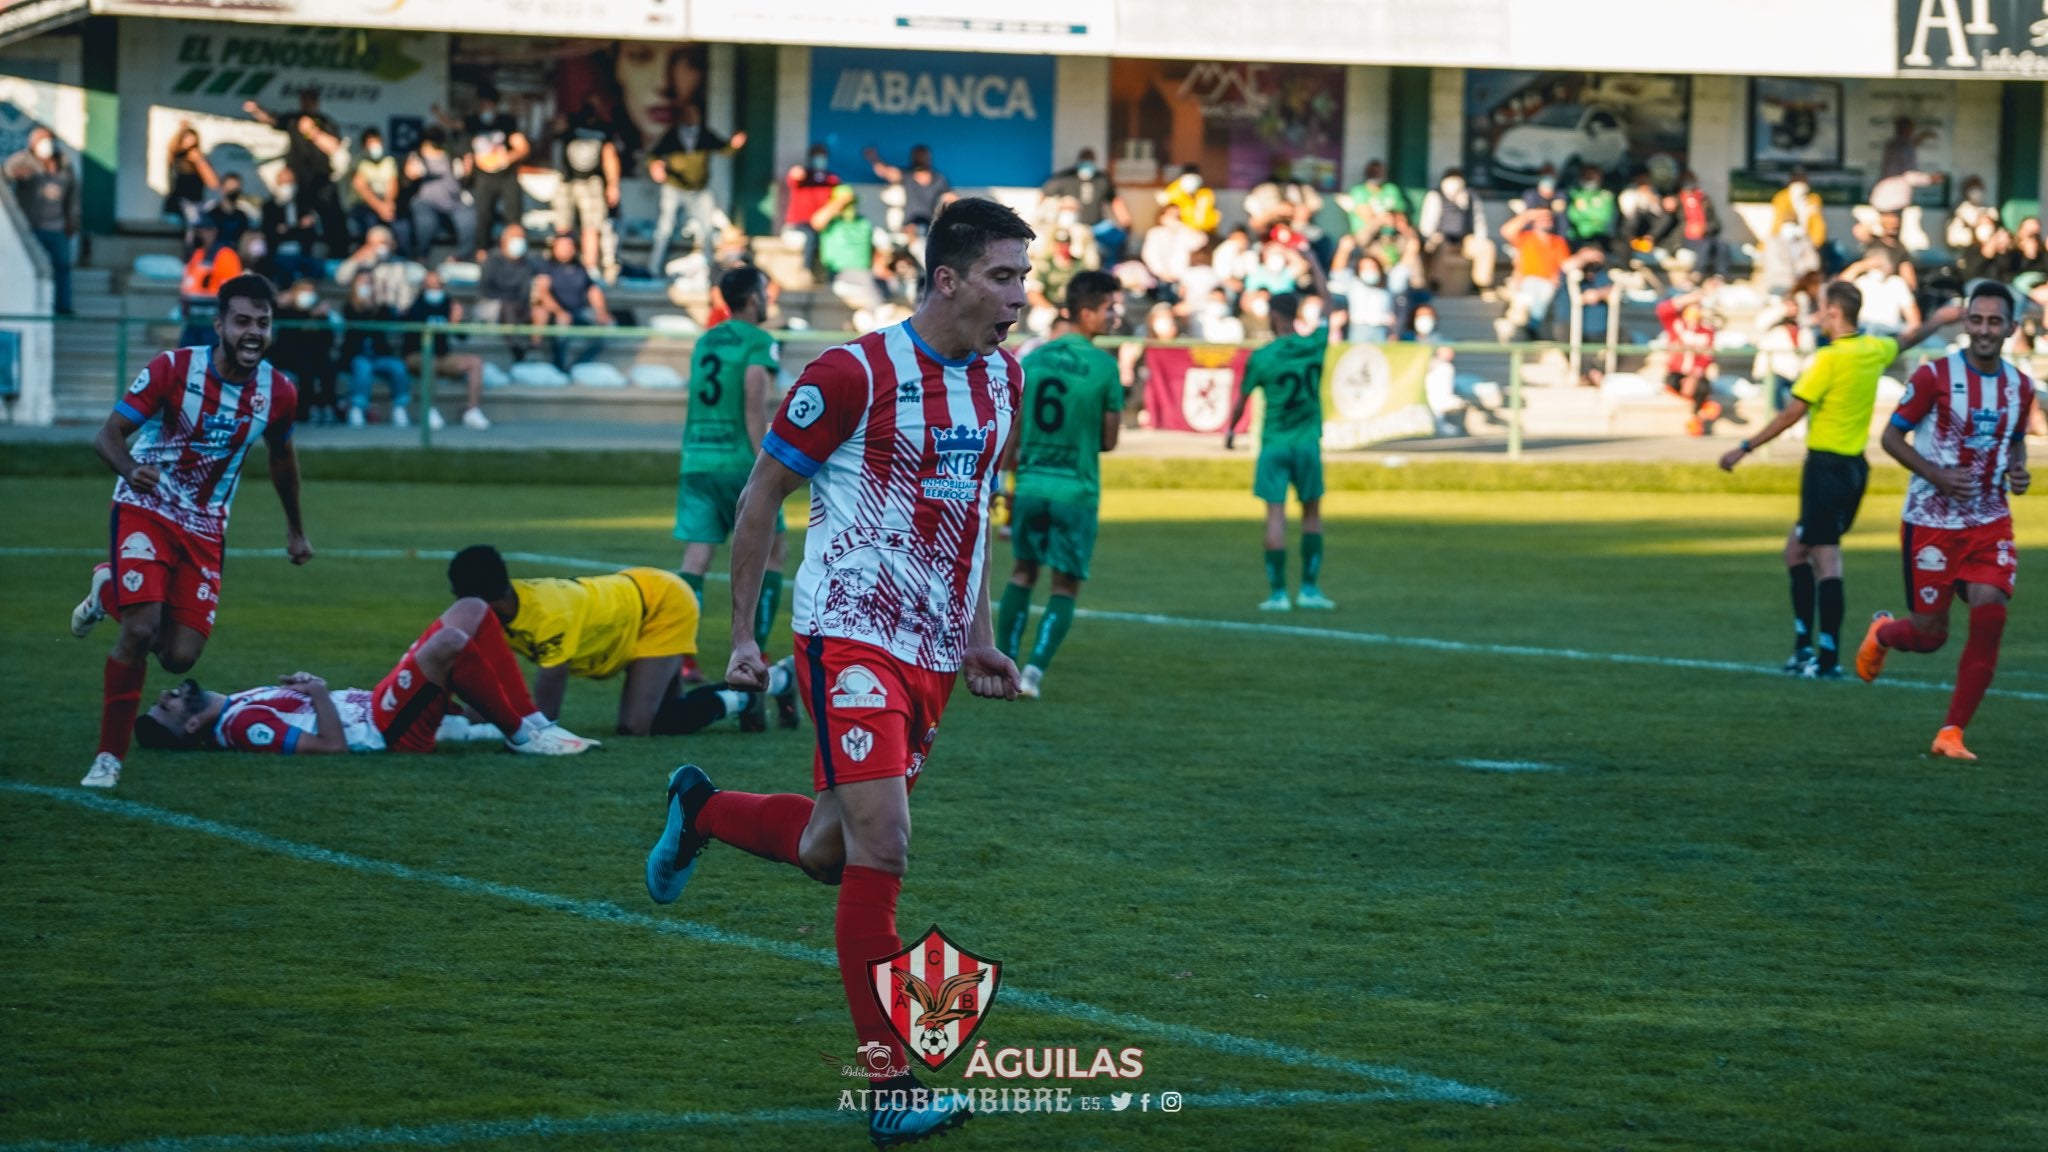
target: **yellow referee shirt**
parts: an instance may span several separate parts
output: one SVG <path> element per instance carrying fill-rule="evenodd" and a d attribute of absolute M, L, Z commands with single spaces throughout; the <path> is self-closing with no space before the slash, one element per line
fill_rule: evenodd
<path fill-rule="evenodd" d="M 615 574 L 569 579 L 551 578 L 519 579 L 512 582 L 519 604 L 516 616 L 504 627 L 512 649 L 543 668 L 566 666 L 572 676 L 600 679 L 614 675 L 633 660 L 695 653 L 699 609 L 694 593 L 675 573 L 651 568 L 631 568 Z"/>
<path fill-rule="evenodd" d="M 1867 448 L 1879 379 L 1900 353 L 1897 340 L 1859 333 L 1835 340 L 1819 350 L 1792 389 L 1792 395 L 1808 405 L 1807 448 L 1845 456 L 1862 456 Z"/>

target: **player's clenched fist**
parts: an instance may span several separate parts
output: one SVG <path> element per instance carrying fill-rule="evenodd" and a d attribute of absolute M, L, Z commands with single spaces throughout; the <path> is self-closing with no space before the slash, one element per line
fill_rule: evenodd
<path fill-rule="evenodd" d="M 1016 698 L 1019 685 L 1019 674 L 1015 663 L 993 646 L 967 649 L 961 666 L 972 695 L 984 698 L 1011 700 Z"/>
<path fill-rule="evenodd" d="M 159 484 L 161 476 L 160 470 L 154 465 L 143 464 L 134 468 L 127 479 L 130 486 L 141 492 L 154 492 Z"/>
<path fill-rule="evenodd" d="M 768 671 L 757 643 L 750 640 L 734 645 L 725 678 L 731 688 L 744 691 L 766 691 L 768 684 Z"/>

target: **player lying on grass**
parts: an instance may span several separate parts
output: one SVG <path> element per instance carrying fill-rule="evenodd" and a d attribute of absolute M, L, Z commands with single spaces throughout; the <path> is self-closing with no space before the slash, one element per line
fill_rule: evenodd
<path fill-rule="evenodd" d="M 134 723 L 135 739 L 146 748 L 169 750 L 221 749 L 286 754 L 392 751 L 410 753 L 432 752 L 439 740 L 502 738 L 512 752 L 551 756 L 574 755 L 599 746 L 553 723 L 536 709 L 495 616 L 481 599 L 459 600 L 414 641 L 400 661 L 373 689 L 346 689 L 334 694 L 320 678 L 300 671 L 277 685 L 228 694 L 207 691 L 190 678 L 161 694 L 156 704 Z M 456 698 L 475 709 L 490 723 L 475 726 L 450 711 Z"/>
<path fill-rule="evenodd" d="M 511 649 L 538 666 L 532 693 L 544 716 L 559 717 L 569 678 L 606 679 L 623 672 L 616 731 L 628 735 L 679 735 L 691 733 L 734 713 L 744 731 L 767 730 L 764 694 L 733 690 L 721 682 L 685 690 L 679 675 L 683 657 L 696 651 L 699 607 L 696 595 L 677 573 L 651 568 L 628 568 L 616 573 L 570 579 L 548 578 L 512 579 L 502 556 L 493 546 L 477 544 L 455 555 L 447 571 L 453 596 L 484 600 L 502 625 Z M 793 660 L 786 659 L 772 668 L 766 695 L 787 699 L 787 715 L 795 716 Z"/>

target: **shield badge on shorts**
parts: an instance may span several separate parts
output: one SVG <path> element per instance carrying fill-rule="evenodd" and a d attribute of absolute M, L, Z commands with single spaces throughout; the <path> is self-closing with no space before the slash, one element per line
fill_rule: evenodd
<path fill-rule="evenodd" d="M 923 936 L 892 956 L 868 962 L 869 986 L 895 1034 L 910 1055 L 931 1072 L 940 1070 L 960 1051 L 969 1046 L 999 990 L 1001 962 L 970 953 L 949 938 L 934 923 Z"/>

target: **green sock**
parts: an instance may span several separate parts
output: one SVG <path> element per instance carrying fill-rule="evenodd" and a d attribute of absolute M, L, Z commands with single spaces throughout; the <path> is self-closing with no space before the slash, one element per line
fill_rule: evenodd
<path fill-rule="evenodd" d="M 698 597 L 701 604 L 706 577 L 702 574 L 694 574 L 686 572 L 678 572 L 680 576 Z"/>
<path fill-rule="evenodd" d="M 1029 664 L 1043 670 L 1047 668 L 1071 626 L 1076 601 L 1069 596 L 1054 595 L 1049 598 Z"/>
<path fill-rule="evenodd" d="M 1284 594 L 1287 588 L 1286 577 L 1286 551 L 1282 549 L 1270 549 L 1265 552 L 1265 565 L 1271 590 L 1276 594 Z"/>
<path fill-rule="evenodd" d="M 1319 586 L 1319 577 L 1323 551 L 1323 538 L 1321 533 L 1305 533 L 1301 537 L 1301 549 L 1303 568 L 1303 584 L 1305 588 L 1313 588 Z"/>
<path fill-rule="evenodd" d="M 998 608 L 995 632 L 999 649 L 1014 660 L 1022 645 L 1024 632 L 1027 624 L 1033 589 L 1029 585 L 1006 584 Z"/>
<path fill-rule="evenodd" d="M 754 632 L 757 645 L 765 652 L 769 635 L 772 631 L 779 607 L 783 586 L 783 573 L 771 570 L 763 573 L 761 591 L 757 606 Z"/>

